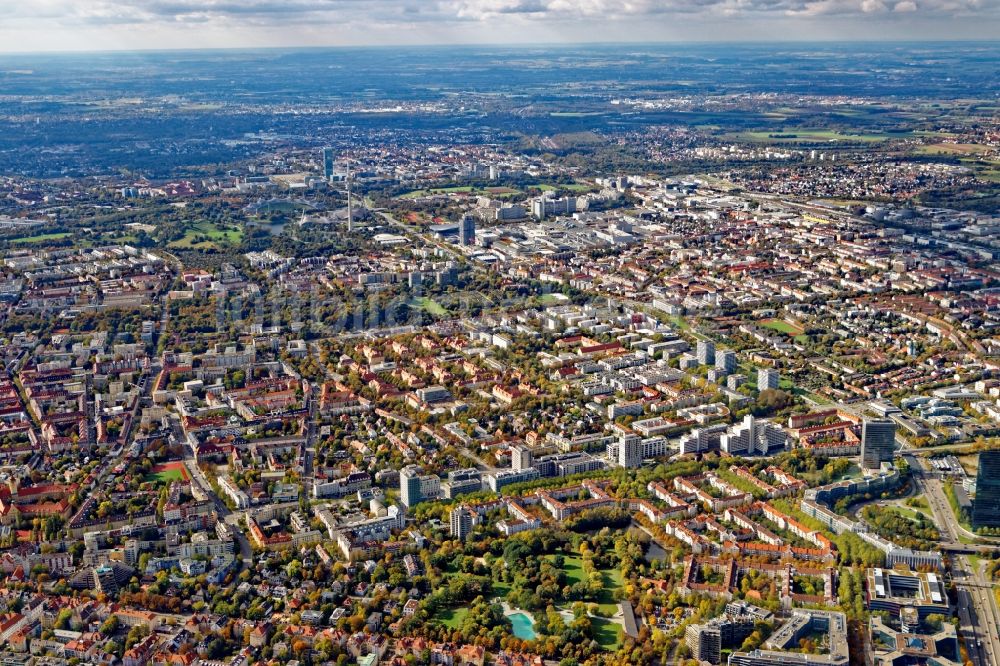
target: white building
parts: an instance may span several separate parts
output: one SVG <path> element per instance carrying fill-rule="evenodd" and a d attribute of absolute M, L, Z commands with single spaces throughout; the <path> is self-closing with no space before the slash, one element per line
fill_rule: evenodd
<path fill-rule="evenodd" d="M 781 427 L 766 421 L 756 419 L 751 415 L 747 415 L 742 423 L 735 425 L 720 437 L 720 446 L 721 450 L 732 455 L 746 456 L 751 455 L 769 455 L 786 449 L 788 439 L 786 433 Z"/>

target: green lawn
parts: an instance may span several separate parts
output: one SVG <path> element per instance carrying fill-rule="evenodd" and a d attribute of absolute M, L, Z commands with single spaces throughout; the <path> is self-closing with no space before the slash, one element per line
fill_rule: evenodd
<path fill-rule="evenodd" d="M 422 309 L 432 315 L 439 316 L 448 315 L 448 310 L 434 300 L 428 297 L 420 297 L 415 299 L 411 299 L 408 304 L 412 307 Z"/>
<path fill-rule="evenodd" d="M 9 241 L 13 244 L 33 244 L 44 243 L 49 241 L 60 240 L 71 236 L 71 232 L 55 232 L 57 233 L 40 234 L 40 235 L 15 238 Z"/>
<path fill-rule="evenodd" d="M 767 319 L 759 322 L 761 326 L 772 329 L 790 336 L 795 337 L 803 334 L 802 329 L 786 321 L 779 319 Z"/>
<path fill-rule="evenodd" d="M 918 510 L 902 505 L 893 505 L 891 508 L 900 514 L 913 521 L 919 521 L 922 517 L 930 519 L 932 517 L 923 511 Z"/>
<path fill-rule="evenodd" d="M 604 582 L 604 587 L 596 599 L 590 600 L 596 602 L 602 614 L 607 615 L 614 615 L 618 609 L 618 598 L 623 588 L 621 573 L 618 569 L 600 569 Z M 566 577 L 566 584 L 570 585 L 587 580 L 582 565 L 582 559 L 578 556 L 564 556 L 564 561 L 562 569 Z M 555 556 L 549 556 L 550 562 Z"/>
<path fill-rule="evenodd" d="M 536 187 L 544 191 L 566 190 L 572 192 L 585 192 L 594 189 L 587 185 L 579 183 L 567 184 L 536 183 L 528 186 L 529 187 Z"/>
<path fill-rule="evenodd" d="M 239 228 L 223 228 L 211 222 L 201 221 L 186 229 L 185 234 L 181 239 L 171 242 L 168 247 L 179 249 L 191 249 L 216 248 L 226 245 L 237 245 L 243 240 L 243 230 Z"/>
<path fill-rule="evenodd" d="M 404 194 L 399 197 L 401 199 L 413 199 L 436 194 L 463 193 L 472 193 L 476 188 L 469 186 L 454 186 L 452 187 L 434 188 L 415 190 Z"/>
<path fill-rule="evenodd" d="M 747 141 L 768 143 L 825 142 L 870 143 L 888 140 L 891 136 L 884 134 L 860 134 L 842 133 L 834 130 L 822 129 L 790 128 L 776 128 L 772 130 L 752 131 L 740 132 L 733 135 L 736 139 Z"/>
<path fill-rule="evenodd" d="M 955 155 L 965 155 L 983 152 L 984 153 L 990 150 L 988 146 L 977 144 L 941 143 L 935 144 L 917 146 L 915 153 L 922 155 L 936 155 L 940 154 Z"/>
<path fill-rule="evenodd" d="M 591 618 L 593 634 L 599 645 L 605 650 L 613 652 L 617 650 L 620 645 L 619 634 L 622 626 L 612 621 L 596 618 Z"/>
<path fill-rule="evenodd" d="M 568 299 L 561 294 L 551 293 L 546 293 L 539 296 L 539 301 L 544 305 L 564 304 Z"/>
<path fill-rule="evenodd" d="M 834 404 L 832 400 L 826 397 L 799 387 L 793 387 L 792 393 L 803 397 L 807 397 L 818 404 L 823 405 Z"/>
<path fill-rule="evenodd" d="M 453 630 L 458 628 L 468 613 L 468 608 L 462 607 L 457 607 L 440 611 L 435 618 L 446 627 Z"/>
<path fill-rule="evenodd" d="M 144 479 L 145 482 L 156 482 L 164 484 L 169 484 L 175 481 L 185 481 L 187 477 L 183 469 L 179 468 L 173 468 L 157 472 L 155 472 L 147 475 Z"/>
<path fill-rule="evenodd" d="M 612 615 L 618 611 L 618 598 L 621 594 L 623 590 L 623 580 L 620 570 L 616 569 L 603 569 L 600 570 L 604 580 L 605 586 L 598 598 L 598 604 L 602 612 L 606 614 Z"/>
<path fill-rule="evenodd" d="M 690 330 L 690 325 L 683 316 L 679 315 L 673 315 L 668 318 L 671 324 L 678 328 L 680 331 Z"/>
<path fill-rule="evenodd" d="M 582 559 L 578 556 L 572 555 L 570 556 L 563 556 L 564 561 L 562 569 L 566 577 L 566 585 L 572 585 L 585 580 L 582 564 Z M 555 556 L 551 555 L 546 558 L 549 562 L 553 562 Z"/>

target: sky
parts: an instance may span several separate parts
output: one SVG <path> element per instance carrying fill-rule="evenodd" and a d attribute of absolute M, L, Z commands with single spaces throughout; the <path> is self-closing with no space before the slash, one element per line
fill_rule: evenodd
<path fill-rule="evenodd" d="M 730 41 L 964 40 L 1000 38 L 1000 0 L 3 0 L 0 4 L 0 52 L 136 50 L 145 49 L 450 44 Z"/>

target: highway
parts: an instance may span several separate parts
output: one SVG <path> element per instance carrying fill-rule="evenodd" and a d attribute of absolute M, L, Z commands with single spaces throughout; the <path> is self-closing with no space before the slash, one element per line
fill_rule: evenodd
<path fill-rule="evenodd" d="M 1000 662 L 1000 619 L 992 584 L 986 580 L 981 571 L 974 569 L 966 555 L 953 551 L 972 549 L 989 552 L 997 549 L 992 546 L 975 546 L 961 543 L 960 535 L 970 538 L 976 538 L 960 525 L 944 493 L 940 479 L 928 478 L 919 460 L 907 450 L 903 454 L 911 468 L 916 494 L 925 497 L 931 509 L 935 525 L 940 529 L 942 550 L 951 553 L 951 571 L 957 594 L 957 612 L 960 623 L 959 630 L 969 653 L 969 658 L 975 666 L 994 666 Z"/>
<path fill-rule="evenodd" d="M 928 501 L 934 514 L 936 525 L 947 533 L 950 543 L 961 544 L 962 537 L 967 541 L 974 540 L 980 542 L 992 542 L 1000 545 L 1000 539 L 993 537 L 984 537 L 973 533 L 960 524 L 951 507 L 943 487 L 944 481 L 935 474 L 928 474 L 917 457 L 913 453 L 911 449 L 901 452 L 911 469 L 918 496 L 922 494 Z M 963 543 L 970 549 L 982 552 L 993 552 L 995 546 L 988 545 L 978 546 Z"/>
<path fill-rule="evenodd" d="M 994 666 L 1000 656 L 1000 631 L 998 627 L 1000 619 L 992 586 L 985 581 L 981 571 L 974 569 L 966 556 L 960 555 L 952 559 L 952 571 L 958 594 L 958 607 L 959 617 L 970 659 L 980 666 Z"/>

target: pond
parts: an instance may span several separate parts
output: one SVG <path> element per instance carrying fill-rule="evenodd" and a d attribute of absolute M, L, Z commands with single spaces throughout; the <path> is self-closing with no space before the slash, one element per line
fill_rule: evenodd
<path fill-rule="evenodd" d="M 533 627 L 533 622 L 524 612 L 516 612 L 507 616 L 512 623 L 513 633 L 517 638 L 524 640 L 533 640 L 537 637 Z"/>

